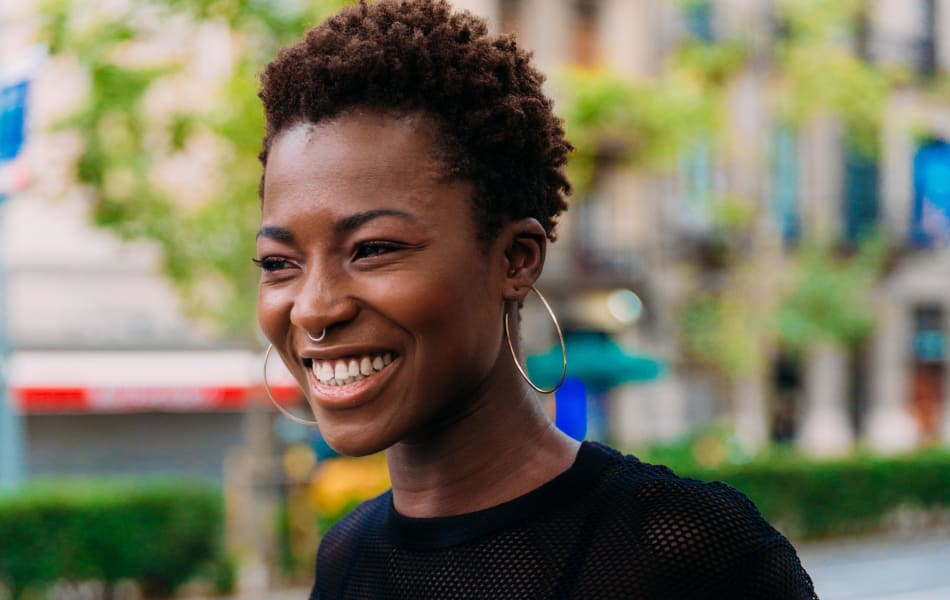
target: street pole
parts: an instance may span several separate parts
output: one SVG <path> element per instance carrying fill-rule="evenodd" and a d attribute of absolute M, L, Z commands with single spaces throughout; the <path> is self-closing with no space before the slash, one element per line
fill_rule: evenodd
<path fill-rule="evenodd" d="M 29 83 L 27 75 L 38 61 L 39 53 L 33 50 L 10 70 L 13 74 L 0 72 L 0 110 L 0 492 L 13 490 L 19 487 L 24 477 L 24 437 L 21 418 L 15 406 L 9 388 L 11 346 L 8 335 L 7 276 L 3 250 L 5 206 L 8 194 L 13 194 L 25 187 L 27 179 L 26 164 L 20 155 L 26 136 L 26 112 Z"/>
<path fill-rule="evenodd" d="M 11 354 L 7 331 L 8 312 L 7 307 L 6 263 L 3 254 L 3 241 L 5 208 L 4 203 L 5 197 L 0 194 L 0 491 L 11 491 L 19 487 L 23 480 L 24 446 L 21 418 L 13 404 L 13 398 L 8 388 L 9 360 Z"/>

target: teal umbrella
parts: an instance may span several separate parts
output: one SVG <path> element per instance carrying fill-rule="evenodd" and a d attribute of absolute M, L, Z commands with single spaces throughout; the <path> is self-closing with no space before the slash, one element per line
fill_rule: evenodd
<path fill-rule="evenodd" d="M 565 336 L 567 359 L 567 374 L 581 380 L 591 390 L 604 391 L 625 383 L 650 381 L 660 378 L 665 372 L 666 367 L 663 362 L 648 355 L 630 352 L 622 347 L 603 332 L 583 331 L 570 333 Z M 534 382 L 541 387 L 551 387 L 560 380 L 563 364 L 560 343 L 548 350 L 528 357 L 527 366 L 529 374 Z"/>

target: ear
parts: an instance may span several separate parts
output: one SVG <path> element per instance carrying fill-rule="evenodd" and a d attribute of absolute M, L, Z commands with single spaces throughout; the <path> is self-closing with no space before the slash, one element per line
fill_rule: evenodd
<path fill-rule="evenodd" d="M 499 235 L 498 239 L 503 248 L 504 286 L 503 295 L 506 300 L 521 303 L 530 291 L 530 288 L 540 276 L 545 260 L 547 239 L 545 230 L 537 220 L 532 217 L 506 223 Z"/>

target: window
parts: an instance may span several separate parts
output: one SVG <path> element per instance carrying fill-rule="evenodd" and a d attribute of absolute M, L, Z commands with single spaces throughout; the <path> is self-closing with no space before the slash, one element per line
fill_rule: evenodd
<path fill-rule="evenodd" d="M 682 193 L 680 223 L 688 233 L 701 235 L 710 232 L 713 225 L 713 204 L 715 197 L 715 159 L 712 146 L 709 141 L 701 141 L 681 156 L 679 164 L 679 176 Z"/>
<path fill-rule="evenodd" d="M 933 362 L 938 363 L 943 361 L 945 356 L 944 313 L 942 307 L 935 305 L 919 305 L 914 308 L 913 314 L 914 318 L 913 356 L 916 362 Z"/>
<path fill-rule="evenodd" d="M 923 36 L 918 43 L 918 59 L 917 66 L 919 74 L 924 77 L 931 77 L 935 75 L 937 63 L 936 50 L 936 34 L 937 28 L 936 19 L 937 15 L 936 4 L 936 0 L 924 0 L 923 17 Z"/>
<path fill-rule="evenodd" d="M 519 38 L 521 32 L 521 22 L 522 0 L 499 0 L 499 25 L 501 32 L 514 35 Z"/>
<path fill-rule="evenodd" d="M 910 410 L 924 439 L 930 441 L 938 438 L 942 421 L 945 384 L 945 367 L 944 362 L 946 355 L 945 346 L 944 311 L 940 305 L 919 305 L 913 308 L 914 334 L 912 340 L 913 361 L 911 365 Z"/>
<path fill-rule="evenodd" d="M 849 145 L 845 153 L 844 162 L 844 200 L 843 213 L 844 237 L 848 242 L 855 243 L 867 236 L 877 225 L 879 216 L 878 183 L 879 167 L 875 159 Z"/>
<path fill-rule="evenodd" d="M 574 25 L 573 32 L 573 61 L 577 64 L 587 66 L 595 66 L 599 60 L 598 37 L 598 28 L 599 4 L 597 0 L 573 0 Z"/>
<path fill-rule="evenodd" d="M 684 13 L 685 29 L 691 36 L 700 41 L 707 43 L 715 42 L 715 34 L 713 20 L 713 9 L 709 0 L 695 0 L 687 3 L 684 7 Z"/>
<path fill-rule="evenodd" d="M 771 138 L 770 166 L 771 180 L 769 205 L 775 222 L 786 246 L 792 245 L 798 241 L 801 236 L 801 223 L 798 204 L 798 144 L 793 130 L 786 126 L 778 126 L 773 131 Z"/>

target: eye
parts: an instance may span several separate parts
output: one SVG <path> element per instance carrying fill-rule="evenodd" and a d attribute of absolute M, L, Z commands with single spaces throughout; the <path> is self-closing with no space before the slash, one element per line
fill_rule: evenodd
<path fill-rule="evenodd" d="M 353 257 L 356 260 L 378 256 L 398 250 L 399 246 L 395 244 L 387 242 L 369 242 L 360 244 L 356 248 Z"/>
<path fill-rule="evenodd" d="M 274 272 L 289 268 L 293 265 L 288 260 L 277 257 L 266 257 L 262 259 L 252 258 L 253 262 L 264 271 L 269 272 Z"/>

